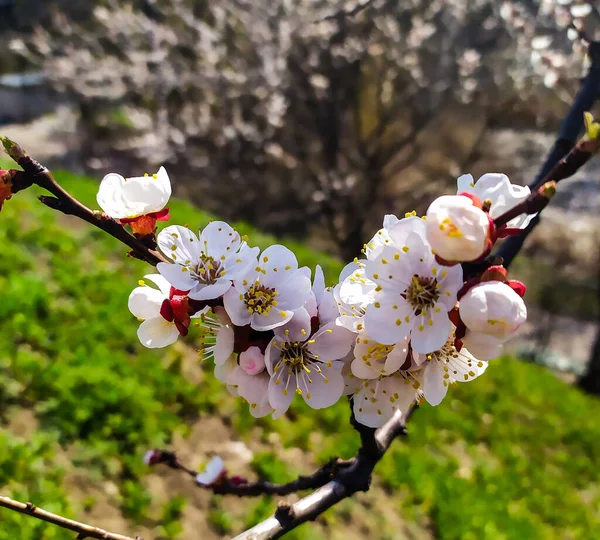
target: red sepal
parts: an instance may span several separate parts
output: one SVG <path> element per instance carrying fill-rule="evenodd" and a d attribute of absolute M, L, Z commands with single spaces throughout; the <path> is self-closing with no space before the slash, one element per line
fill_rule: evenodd
<path fill-rule="evenodd" d="M 481 282 L 490 281 L 499 281 L 503 282 L 507 279 L 508 273 L 506 269 L 501 265 L 494 265 L 485 270 L 481 276 L 480 280 Z"/>
<path fill-rule="evenodd" d="M 478 197 L 471 193 L 465 192 L 461 192 L 457 194 L 460 196 L 463 196 L 468 198 L 472 201 L 473 205 L 481 209 L 482 209 L 483 205 L 481 201 Z"/>
<path fill-rule="evenodd" d="M 506 284 L 510 287 L 522 298 L 523 298 L 526 292 L 526 287 L 522 282 L 515 280 L 508 280 L 507 279 Z"/>
<path fill-rule="evenodd" d="M 166 299 L 165 299 L 162 304 L 160 310 L 160 314 L 163 318 L 169 322 L 173 322 L 175 316 L 172 307 L 170 300 Z"/>

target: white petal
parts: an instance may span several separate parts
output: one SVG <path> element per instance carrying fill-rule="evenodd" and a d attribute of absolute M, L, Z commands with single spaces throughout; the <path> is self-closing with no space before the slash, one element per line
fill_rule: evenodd
<path fill-rule="evenodd" d="M 164 229 L 158 234 L 157 239 L 158 246 L 164 255 L 179 264 L 185 265 L 197 263 L 201 252 L 199 241 L 195 234 L 190 230 L 184 227 L 176 225 L 172 225 Z"/>
<path fill-rule="evenodd" d="M 334 323 L 330 323 L 317 331 L 313 337 L 314 343 L 310 344 L 308 348 L 312 354 L 316 356 L 320 361 L 333 361 L 345 357 L 349 352 L 355 337 L 352 332 Z"/>
<path fill-rule="evenodd" d="M 257 313 L 253 313 L 250 318 L 250 324 L 253 329 L 260 331 L 265 331 L 272 330 L 285 324 L 292 319 L 295 311 L 287 310 L 282 310 L 272 307 L 268 315 L 265 315 Z"/>
<path fill-rule="evenodd" d="M 379 309 L 373 305 L 369 306 L 365 315 L 364 320 L 365 327 L 370 337 L 376 341 L 383 344 L 392 345 L 405 339 L 409 334 L 411 327 L 410 322 L 414 317 L 413 311 L 409 304 L 403 299 L 399 298 L 397 303 L 392 305 L 381 303 Z M 397 308 L 392 307 L 396 304 Z M 409 322 L 405 319 L 408 317 Z"/>
<path fill-rule="evenodd" d="M 325 280 L 323 271 L 320 265 L 316 265 L 314 278 L 312 290 L 315 295 L 318 305 L 322 300 L 323 296 L 325 292 Z"/>
<path fill-rule="evenodd" d="M 250 323 L 251 319 L 251 315 L 248 310 L 243 299 L 243 295 L 236 288 L 232 287 L 224 294 L 223 299 L 224 307 L 233 324 L 237 326 L 244 326 Z"/>
<path fill-rule="evenodd" d="M 266 271 L 261 280 L 266 285 L 270 287 L 275 287 L 279 284 L 285 282 L 293 274 L 298 270 L 298 263 L 295 254 L 287 248 L 281 245 L 276 244 L 269 247 L 259 256 L 258 265 Z M 310 279 L 303 276 L 307 279 L 310 284 Z"/>
<path fill-rule="evenodd" d="M 280 283 L 276 289 L 279 294 L 277 299 L 278 303 L 278 308 L 284 310 L 296 310 L 304 306 L 310 295 L 311 291 L 311 283 L 309 278 L 299 273 L 296 273 L 283 283 Z"/>
<path fill-rule="evenodd" d="M 157 285 L 165 297 L 168 298 L 170 295 L 171 284 L 160 274 L 150 274 L 144 276 L 144 279 L 148 279 Z"/>
<path fill-rule="evenodd" d="M 446 374 L 442 363 L 436 360 L 432 360 L 425 368 L 424 373 L 423 390 L 425 398 L 431 405 L 436 406 L 443 400 L 446 395 L 449 383 L 448 379 L 444 377 Z"/>
<path fill-rule="evenodd" d="M 376 369 L 373 362 L 370 367 L 362 358 L 355 358 L 351 364 L 351 371 L 354 376 L 360 379 L 374 379 L 378 378 L 381 374 L 381 369 Z"/>
<path fill-rule="evenodd" d="M 225 469 L 224 462 L 220 456 L 215 456 L 208 464 L 203 472 L 196 475 L 196 482 L 201 485 L 205 486 L 209 486 L 213 484 L 221 475 Z"/>
<path fill-rule="evenodd" d="M 446 313 L 440 312 L 432 314 L 430 319 L 429 315 L 420 317 L 418 321 L 413 328 L 411 334 L 411 344 L 414 351 L 418 353 L 431 353 L 441 348 L 446 342 L 450 333 L 452 325 Z M 433 321 L 432 325 L 428 324 L 429 319 Z"/>
<path fill-rule="evenodd" d="M 166 171 L 161 176 L 162 180 L 159 180 L 158 175 L 155 179 L 152 175 L 141 177 L 135 177 L 126 179 L 123 185 L 123 197 L 135 210 L 134 215 L 142 215 L 160 211 L 165 207 L 169 200 L 171 193 L 171 189 L 170 182 L 165 183 L 164 179 Z"/>
<path fill-rule="evenodd" d="M 475 182 L 473 176 L 470 174 L 465 174 L 460 176 L 457 180 L 457 194 L 464 193 L 464 192 L 469 193 L 474 193 Z"/>
<path fill-rule="evenodd" d="M 181 291 L 188 291 L 195 287 L 198 283 L 190 276 L 190 272 L 185 269 L 187 268 L 179 264 L 175 264 L 161 262 L 157 264 L 157 269 L 169 284 Z"/>
<path fill-rule="evenodd" d="M 118 174 L 114 173 L 110 173 L 104 177 L 100 184 L 97 196 L 97 201 L 103 212 L 115 219 L 120 219 L 129 217 L 135 215 L 136 207 L 132 203 L 124 198 L 124 193 L 123 189 L 125 182 L 125 178 Z"/>
<path fill-rule="evenodd" d="M 215 365 L 224 364 L 232 356 L 234 349 L 234 333 L 233 329 L 227 326 L 224 326 L 219 328 L 216 338 L 216 342 L 213 354 Z"/>
<path fill-rule="evenodd" d="M 167 321 L 161 317 L 148 319 L 141 323 L 137 333 L 138 337 L 143 345 L 149 348 L 161 348 L 172 344 L 177 340 L 179 333 L 174 324 Z"/>
<path fill-rule="evenodd" d="M 467 331 L 467 335 L 461 340 L 470 353 L 480 360 L 485 361 L 492 360 L 502 355 L 503 351 L 503 340 L 489 335 Z"/>
<path fill-rule="evenodd" d="M 281 377 L 278 379 L 279 373 L 272 377 L 269 382 L 268 389 L 269 403 L 279 417 L 288 410 L 294 395 L 296 387 L 295 374 L 289 372 L 288 367 L 282 367 Z M 289 384 L 288 383 L 288 376 L 290 377 Z M 277 384 L 277 380 L 280 380 L 279 384 Z"/>
<path fill-rule="evenodd" d="M 131 313 L 136 317 L 140 319 L 150 319 L 160 316 L 160 310 L 165 297 L 159 290 L 146 286 L 135 288 L 130 294 L 128 302 L 128 307 Z"/>
<path fill-rule="evenodd" d="M 217 282 L 213 284 L 201 286 L 197 286 L 189 293 L 189 297 L 195 300 L 209 300 L 218 298 L 222 296 L 231 288 L 232 284 L 230 280 L 222 278 L 217 280 Z"/>
<path fill-rule="evenodd" d="M 286 324 L 275 329 L 276 336 L 286 341 L 294 341 L 303 342 L 308 340 L 311 334 L 311 319 L 310 315 L 305 308 L 301 308 L 294 312 L 293 313 L 293 317 Z"/>
<path fill-rule="evenodd" d="M 239 234 L 228 224 L 222 221 L 215 221 L 208 224 L 203 230 L 200 235 L 200 243 L 202 251 L 216 260 L 219 260 L 222 255 L 234 254 L 239 248 L 241 244 L 241 239 Z"/>
<path fill-rule="evenodd" d="M 315 409 L 321 409 L 331 406 L 337 402 L 344 392 L 344 379 L 341 373 L 342 366 L 341 362 L 335 362 L 330 368 L 324 364 L 320 364 L 321 374 L 317 373 L 313 370 L 311 374 L 304 374 L 300 387 L 303 391 L 302 396 L 307 404 Z"/>

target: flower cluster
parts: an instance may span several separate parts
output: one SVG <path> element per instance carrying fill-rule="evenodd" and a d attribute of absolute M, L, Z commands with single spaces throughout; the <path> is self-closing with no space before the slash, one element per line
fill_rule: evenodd
<path fill-rule="evenodd" d="M 533 216 L 516 211 L 531 195 L 528 188 L 512 185 L 504 174 L 485 174 L 476 183 L 470 175 L 459 177 L 457 195 L 436 198 L 422 219 L 412 212 L 401 219 L 386 215 L 383 226 L 363 248 L 364 257 L 345 266 L 335 287 L 326 287 L 322 268 L 300 267 L 295 254 L 282 245 L 273 245 L 261 252 L 224 221 L 211 221 L 198 235 L 186 227 L 174 225 L 161 229 L 155 240 L 166 261 L 157 265 L 158 274 L 144 276 L 159 288 L 149 287 L 144 281 L 130 294 L 129 309 L 141 322 L 137 335 L 146 347 L 163 347 L 187 335 L 193 318 L 200 331 L 200 359 L 214 361 L 216 377 L 226 385 L 230 392 L 248 402 L 252 416 L 284 415 L 296 395 L 315 410 L 331 406 L 344 395 L 351 396 L 355 418 L 365 426 L 379 427 L 398 410 L 405 411 L 416 402 L 440 403 L 453 383 L 472 381 L 486 370 L 488 361 L 500 355 L 505 343 L 526 320 L 523 284 L 508 279 L 506 270 L 487 257 L 497 239 L 524 229 Z M 172 188 L 163 168 L 157 175 L 128 179 L 110 174 L 102 183 L 98 200 L 106 214 L 131 226 L 137 236 L 155 236 L 156 221 L 169 214 L 164 212 Z"/>

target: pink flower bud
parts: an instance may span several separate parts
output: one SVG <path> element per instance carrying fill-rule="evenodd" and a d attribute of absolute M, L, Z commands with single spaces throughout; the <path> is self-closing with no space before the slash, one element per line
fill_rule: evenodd
<path fill-rule="evenodd" d="M 471 198 L 460 195 L 454 196 L 442 196 L 436 199 L 430 206 L 427 212 L 426 224 L 427 228 L 427 239 L 437 257 L 449 262 L 464 262 L 476 260 L 483 256 L 490 247 L 490 222 L 487 214 L 480 208 L 474 204 Z"/>
<path fill-rule="evenodd" d="M 257 375 L 265 370 L 265 359 L 259 347 L 252 346 L 239 355 L 239 366 L 249 375 Z"/>

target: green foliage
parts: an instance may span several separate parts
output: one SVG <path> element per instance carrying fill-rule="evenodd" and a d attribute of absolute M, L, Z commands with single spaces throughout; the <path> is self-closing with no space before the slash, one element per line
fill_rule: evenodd
<path fill-rule="evenodd" d="M 119 487 L 121 511 L 134 523 L 155 523 L 161 538 L 180 538 L 184 498 L 171 499 L 151 518 L 152 500 L 140 481 L 147 469 L 140 459 L 147 448 L 168 445 L 176 431 L 182 433 L 200 416 L 219 414 L 230 419 L 239 437 L 259 439 L 263 450 L 255 453 L 251 468 L 263 478 L 281 482 L 311 470 L 310 457 L 322 462 L 334 455 L 346 457 L 356 454 L 358 439 L 348 422 L 348 405 L 343 401 L 329 409 L 315 412 L 297 400 L 283 420 L 253 419 L 242 401 L 232 399 L 206 366 L 187 368 L 189 352 L 181 346 L 158 352 L 142 348 L 136 340 L 137 321 L 127 312 L 127 296 L 140 277 L 152 270 L 139 261 L 125 258 L 126 248 L 84 224 L 58 214 L 37 203 L 33 189 L 16 195 L 0 213 L 0 292 L 0 483 L 2 493 L 68 516 L 79 515 L 96 504 L 92 495 L 69 499 L 68 474 L 73 467 L 92 481 L 110 482 Z M 506 358 L 494 362 L 480 380 L 452 389 L 449 398 L 437 408 L 426 406 L 417 412 L 408 438 L 397 442 L 376 470 L 373 491 L 359 502 L 348 501 L 328 513 L 322 525 L 308 524 L 294 532 L 291 538 L 336 538 L 331 531 L 358 527 L 376 538 L 398 538 L 397 524 L 388 518 L 403 519 L 414 528 L 426 528 L 440 539 L 557 538 L 594 538 L 600 528 L 600 444 L 600 403 L 565 385 L 543 369 Z M 229 498 L 212 499 L 206 518 L 216 533 L 229 536 L 271 514 L 277 500 L 268 497 L 248 502 L 242 518 L 230 511 Z M 12 512 L 0 510 L 0 540 L 71 539 L 73 534 Z M 330 282 L 334 281 L 342 265 L 336 260 L 287 241 L 304 265 L 322 264 Z M 61 183 L 93 208 L 97 184 L 60 172 Z M 211 217 L 178 200 L 170 208 L 177 221 L 201 228 Z M 18 438 L 6 426 L 24 412 L 30 415 L 28 429 Z M 250 242 L 265 247 L 275 240 L 240 223 L 239 230 L 250 235 Z M 359 506 L 366 500 L 370 508 L 361 512 Z"/>

